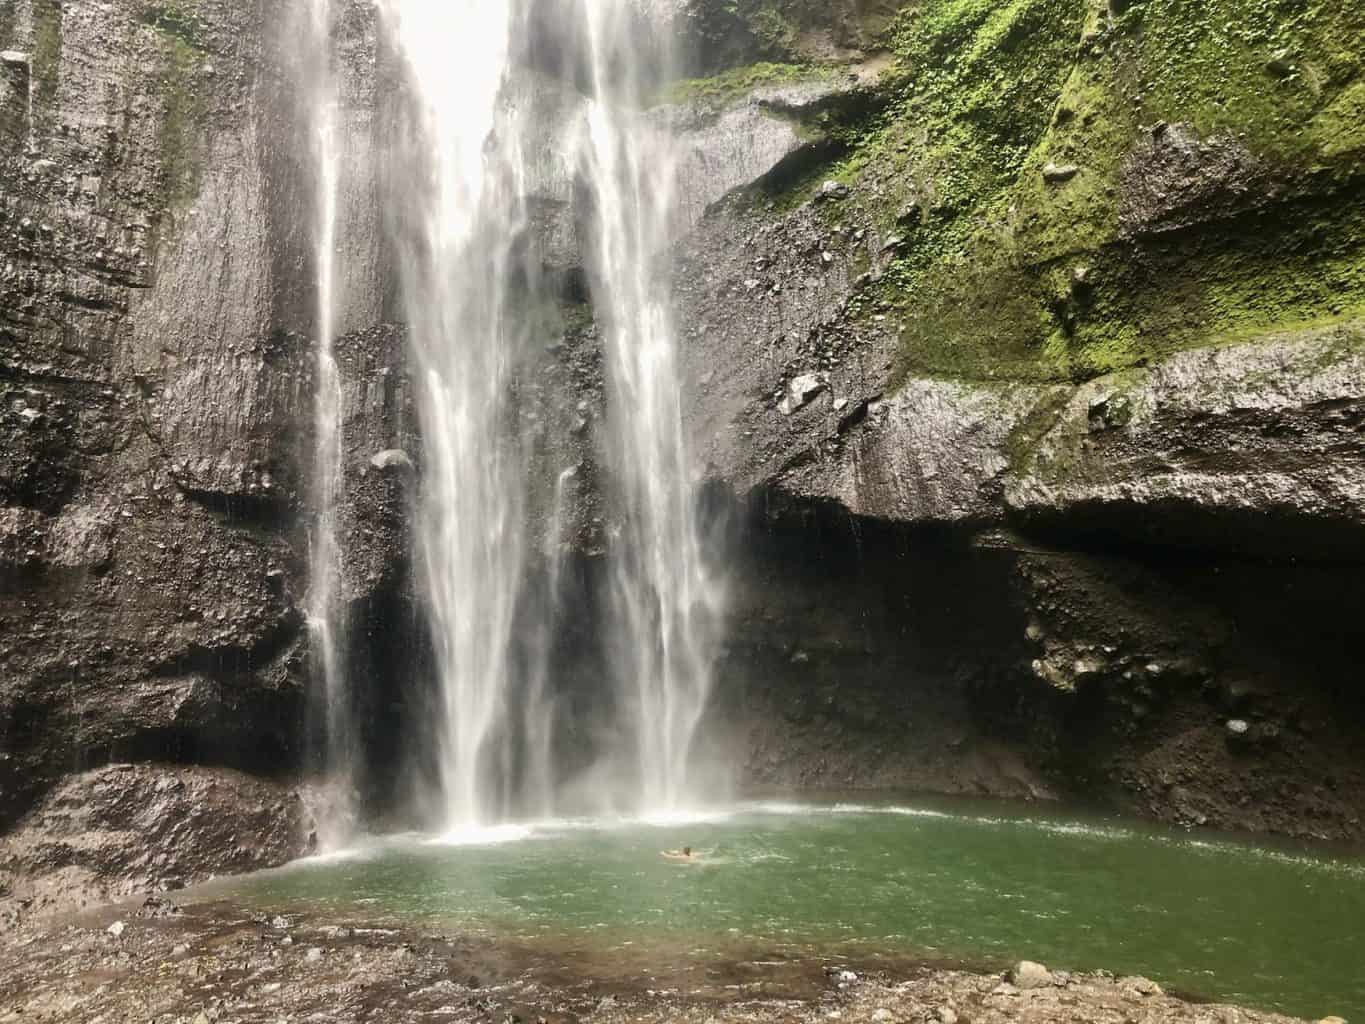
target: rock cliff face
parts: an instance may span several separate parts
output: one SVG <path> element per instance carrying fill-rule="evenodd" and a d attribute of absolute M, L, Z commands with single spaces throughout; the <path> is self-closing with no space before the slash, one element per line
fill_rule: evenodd
<path fill-rule="evenodd" d="M 307 835 L 292 789 L 305 762 L 304 713 L 309 651 L 300 601 L 307 587 L 302 529 L 310 463 L 312 279 L 309 233 L 311 173 L 292 144 L 300 124 L 285 60 L 271 49 L 288 32 L 286 5 L 7 1 L 0 16 L 0 391 L 0 830 L 19 830 L 0 867 L 23 877 L 41 867 L 107 875 L 77 831 L 50 841 L 36 860 L 22 837 L 46 834 L 56 808 L 82 803 L 89 830 L 138 828 L 135 822 L 113 822 L 129 788 L 105 784 L 104 764 L 137 761 L 143 788 L 211 785 L 223 833 L 273 835 L 245 859 L 205 836 L 167 832 L 165 843 L 197 845 L 196 854 L 147 862 L 144 877 L 189 880 L 228 866 L 276 863 L 303 850 Z M 352 382 L 356 443 L 377 445 L 394 412 L 365 379 Z M 377 290 L 356 266 L 349 275 L 350 323 L 379 323 Z M 348 59 L 359 66 L 374 44 L 357 18 L 349 18 Z M 348 221 L 362 234 L 374 217 Z M 363 122 L 365 96 L 350 105 Z"/>
<path fill-rule="evenodd" d="M 1365 616 L 1364 14 L 1358 3 L 1274 5 L 1056 0 L 806 3 L 693 1 L 678 12 L 693 79 L 666 86 L 651 119 L 681 132 L 686 235 L 677 254 L 688 426 L 716 508 L 732 518 L 734 615 L 710 737 L 758 785 L 910 787 L 1031 797 L 1083 796 L 1171 820 L 1337 837 L 1365 835 L 1365 700 L 1350 652 Z M 279 861 L 305 848 L 309 826 L 294 791 L 309 767 L 306 540 L 312 415 L 312 170 L 298 142 L 304 115 L 288 55 L 290 4 L 132 0 L 0 0 L 0 831 L 11 832 L 0 866 L 15 897 L 43 896 L 37 876 L 150 884 Z M 370 5 L 355 0 L 337 28 L 349 144 L 343 171 L 340 359 L 346 384 L 345 591 L 369 757 L 387 765 L 422 705 L 420 621 L 412 603 L 407 508 L 422 465 L 388 270 L 378 181 L 397 101 Z M 601 500 L 594 433 L 606 406 L 591 310 L 585 303 L 573 170 L 555 158 L 554 132 L 580 103 L 569 58 L 533 38 L 522 83 L 547 127 L 531 199 L 541 262 L 562 290 L 562 321 L 524 387 L 542 411 L 533 531 L 547 531 L 549 482 L 572 466 L 561 535 L 543 541 L 589 592 L 611 513 Z M 268 836 L 255 845 L 167 830 L 160 860 L 134 870 L 76 833 L 127 833 L 120 808 L 183 785 L 188 807 L 209 785 L 226 834 Z M 591 687 L 594 654 L 571 622 L 561 642 L 568 689 Z M 366 783 L 379 803 L 393 780 L 378 771 Z"/>
<path fill-rule="evenodd" d="M 780 693 L 752 732 L 770 738 L 791 694 L 824 693 L 816 751 L 850 784 L 882 783 L 929 706 L 948 718 L 934 729 L 954 750 L 938 770 L 912 766 L 890 773 L 916 785 L 955 786 L 992 743 L 1013 751 L 1034 790 L 1094 796 L 1168 820 L 1331 836 L 1360 835 L 1363 788 L 1350 754 L 1365 726 L 1348 643 L 1364 610 L 1358 584 L 1365 561 L 1365 328 L 1359 231 L 1363 140 L 1357 110 L 1364 68 L 1340 41 L 1361 38 L 1365 15 L 1356 5 L 1302 5 L 1291 16 L 1215 3 L 1197 12 L 1158 0 L 1110 5 L 1026 0 L 1004 4 L 947 1 L 907 6 L 847 60 L 886 53 L 868 102 L 798 117 L 807 154 L 715 205 L 685 246 L 681 274 L 694 440 L 715 478 L 761 498 L 762 520 L 813 564 L 836 560 L 815 585 L 778 554 L 764 608 L 790 607 L 790 636 L 739 614 L 736 637 L 767 652 L 756 694 Z M 791 61 L 726 71 L 689 89 L 705 96 L 757 76 L 829 81 L 827 25 L 784 4 L 786 31 L 738 56 Z M 985 563 L 1000 585 L 973 584 L 976 606 L 944 623 L 935 617 Z M 835 609 L 790 603 L 792 587 L 828 592 L 861 576 Z M 806 721 L 792 733 L 784 780 L 811 772 Z M 924 624 L 955 648 L 950 671 L 923 664 Z M 904 609 L 899 636 L 871 624 L 889 602 Z M 862 680 L 871 678 L 882 715 L 858 714 Z M 825 630 L 843 639 L 819 652 L 796 638 Z M 861 631 L 836 625 L 848 606 L 869 609 Z M 772 9 L 737 5 L 757 33 Z M 925 763 L 945 754 L 916 735 Z"/>

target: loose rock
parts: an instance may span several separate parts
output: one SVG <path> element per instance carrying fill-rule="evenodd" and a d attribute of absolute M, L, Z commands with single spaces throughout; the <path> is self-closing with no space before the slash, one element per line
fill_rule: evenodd
<path fill-rule="evenodd" d="M 1140 976 L 1124 977 L 1118 983 L 1120 987 L 1145 997 L 1158 996 L 1163 994 L 1161 987 L 1155 982 L 1145 977 Z"/>
<path fill-rule="evenodd" d="M 1006 980 L 1021 990 L 1034 989 L 1053 986 L 1054 982 L 1052 974 L 1044 965 L 1034 962 L 1025 960 L 1017 963 L 1007 974 Z"/>
<path fill-rule="evenodd" d="M 389 449 L 377 453 L 370 460 L 371 466 L 381 471 L 396 470 L 407 472 L 415 472 L 415 465 L 405 451 L 398 449 Z"/>
<path fill-rule="evenodd" d="M 786 395 L 779 404 L 779 409 L 783 415 L 790 415 L 808 404 L 827 387 L 827 380 L 824 374 L 809 373 L 800 375 L 792 380 L 786 390 Z"/>
<path fill-rule="evenodd" d="M 1050 184 L 1060 184 L 1070 181 L 1079 173 L 1080 168 L 1073 164 L 1058 164 L 1050 162 L 1044 166 L 1042 173 L 1044 180 Z"/>

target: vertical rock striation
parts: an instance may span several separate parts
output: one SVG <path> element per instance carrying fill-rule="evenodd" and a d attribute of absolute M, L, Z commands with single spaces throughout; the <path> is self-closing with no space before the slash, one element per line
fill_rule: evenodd
<path fill-rule="evenodd" d="M 173 785 L 196 765 L 219 771 L 214 797 L 226 819 L 271 791 L 263 812 L 279 835 L 252 864 L 274 863 L 303 849 L 308 837 L 290 790 L 301 765 L 303 710 L 309 668 L 301 601 L 306 585 L 301 498 L 309 472 L 312 380 L 311 170 L 293 142 L 298 113 L 275 47 L 285 12 L 260 4 L 19 1 L 0 14 L 0 362 L 0 830 L 17 830 L 16 843 L 51 817 L 43 794 L 66 776 L 60 800 L 86 799 L 97 816 L 108 789 L 91 781 L 109 763 L 134 762 Z M 371 218 L 356 217 L 346 239 L 354 301 L 343 315 L 348 330 L 380 321 Z M 365 403 L 366 384 L 349 384 L 353 429 L 378 451 L 396 444 L 393 407 Z M 347 67 L 372 77 L 373 39 L 363 4 L 346 10 Z M 209 849 L 189 871 L 163 873 L 182 881 L 240 862 L 227 850 Z M 345 199 L 354 208 L 364 207 L 365 149 L 353 149 Z M 350 84 L 352 117 L 366 124 L 364 87 Z"/>

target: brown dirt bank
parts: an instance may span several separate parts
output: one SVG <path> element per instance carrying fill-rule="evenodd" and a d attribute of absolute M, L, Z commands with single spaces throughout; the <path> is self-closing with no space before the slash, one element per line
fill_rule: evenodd
<path fill-rule="evenodd" d="M 280 1021 L 459 1022 L 545 1024 L 688 1021 L 704 1022 L 938 1022 L 942 1024 L 1067 1021 L 1113 1024 L 1166 1021 L 1206 1024 L 1273 1024 L 1290 1018 L 1232 1007 L 1191 1003 L 1169 995 L 1148 980 L 1057 972 L 1012 984 L 998 976 L 921 963 L 861 964 L 814 956 L 795 958 L 771 951 L 736 958 L 713 950 L 634 950 L 533 952 L 480 938 L 455 938 L 398 928 L 262 917 L 223 903 L 178 909 L 153 898 L 66 922 L 20 928 L 0 946 L 0 1022 L 147 1022 L 151 1024 L 275 1024 Z"/>

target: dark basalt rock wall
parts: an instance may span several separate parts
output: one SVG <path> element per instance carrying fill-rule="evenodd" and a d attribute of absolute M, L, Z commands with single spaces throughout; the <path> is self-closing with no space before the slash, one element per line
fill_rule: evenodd
<path fill-rule="evenodd" d="M 122 857 L 35 852 L 23 837 L 47 835 L 56 807 L 82 803 L 92 830 L 140 828 L 118 820 L 131 799 L 102 766 L 133 761 L 138 784 L 156 791 L 212 778 L 214 812 L 256 853 L 241 857 L 211 829 L 199 837 L 168 831 L 164 846 L 193 845 L 182 870 L 159 872 L 184 883 L 214 872 L 278 863 L 305 848 L 309 831 L 293 795 L 309 754 L 304 729 L 309 660 L 305 619 L 307 494 L 311 464 L 313 271 L 311 265 L 312 171 L 294 144 L 301 130 L 298 89 L 276 44 L 290 35 L 286 5 L 20 2 L 0 4 L 0 517 L 0 832 L 13 831 L 0 871 L 22 876 L 71 864 L 96 876 Z M 350 365 L 348 435 L 354 447 L 382 450 L 398 443 L 401 401 L 372 383 L 392 349 L 377 345 L 371 360 Z M 370 487 L 356 514 L 377 524 L 358 532 L 352 598 L 362 604 L 391 583 L 372 547 L 401 545 L 401 534 Z M 358 143 L 348 152 L 348 244 L 369 253 L 376 223 L 367 148 Z M 376 266 L 345 266 L 348 326 L 382 323 Z M 374 52 L 372 20 L 358 4 L 342 26 L 347 67 L 364 71 Z M 347 79 L 348 103 L 361 143 L 373 109 L 373 74 Z"/>
<path fill-rule="evenodd" d="M 737 760 L 743 784 L 762 788 L 891 789 L 1078 801 L 1177 823 L 1335 839 L 1359 839 L 1365 802 L 1365 773 L 1352 753 L 1365 738 L 1365 704 L 1352 665 L 1360 611 L 1360 566 L 1233 560 L 1218 552 L 1105 543 L 1088 546 L 1088 538 L 896 523 L 852 515 L 838 505 L 766 491 L 755 496 L 731 576 L 732 622 L 719 670 L 709 740 Z"/>
<path fill-rule="evenodd" d="M 70 771 L 133 756 L 245 766 L 298 764 L 297 731 L 303 676 L 299 559 L 291 509 L 299 493 L 309 385 L 307 346 L 297 332 L 299 290 L 279 274 L 303 252 L 283 214 L 304 191 L 296 171 L 269 153 L 275 91 L 262 78 L 260 11 L 238 7 L 182 24 L 139 6 L 36 3 L 8 4 L 7 66 L 13 69 L 4 102 L 0 382 L 4 386 L 3 579 L 0 816 L 10 826 L 55 779 Z"/>

